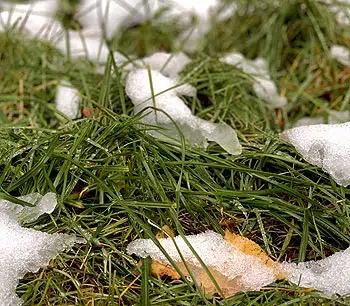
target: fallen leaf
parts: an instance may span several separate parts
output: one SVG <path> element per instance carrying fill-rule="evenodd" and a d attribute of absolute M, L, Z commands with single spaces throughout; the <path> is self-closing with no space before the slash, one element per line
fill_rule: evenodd
<path fill-rule="evenodd" d="M 161 231 L 160 231 L 156 234 L 156 238 L 158 239 L 171 237 L 175 237 L 175 233 L 174 232 L 168 225 L 164 225 L 163 227 L 162 225 Z"/>
<path fill-rule="evenodd" d="M 158 276 L 162 278 L 168 277 L 172 279 L 173 280 L 177 280 L 181 279 L 181 275 L 177 272 L 176 271 L 172 266 L 164 264 L 158 261 L 154 261 L 153 259 L 151 266 L 151 272 L 153 276 Z"/>
<path fill-rule="evenodd" d="M 236 234 L 226 230 L 225 233 L 224 239 L 232 244 L 244 253 L 248 255 L 252 255 L 262 259 L 265 264 L 273 268 L 277 279 L 284 279 L 286 276 L 285 272 L 281 268 L 279 264 L 273 261 L 259 245 L 253 241 L 245 237 Z"/>
<path fill-rule="evenodd" d="M 242 280 L 243 274 L 230 278 L 218 271 L 215 267 L 209 266 L 205 269 L 190 262 L 176 261 L 175 262 L 177 269 L 168 263 L 165 263 L 159 260 L 152 260 L 151 269 L 152 276 L 157 276 L 163 278 L 169 278 L 173 280 L 177 280 L 181 279 L 181 275 L 186 278 L 193 278 L 193 281 L 200 285 L 204 293 L 209 295 L 218 294 L 229 297 L 239 292 L 253 290 L 248 286 L 246 286 L 244 281 Z M 226 229 L 224 239 L 245 255 L 255 257 L 265 265 L 271 268 L 276 279 L 282 279 L 286 276 L 279 263 L 274 262 L 258 244 L 249 239 L 233 233 Z M 167 226 L 163 226 L 162 231 L 157 234 L 157 240 L 167 236 L 174 237 L 174 232 Z M 208 275 L 207 271 L 209 271 L 212 276 Z M 216 285 L 213 281 L 212 278 L 215 279 Z"/>

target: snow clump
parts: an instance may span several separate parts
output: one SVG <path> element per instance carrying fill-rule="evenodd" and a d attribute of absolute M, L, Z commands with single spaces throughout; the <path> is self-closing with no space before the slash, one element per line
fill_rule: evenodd
<path fill-rule="evenodd" d="M 326 172 L 330 174 L 338 184 L 345 186 L 350 185 L 350 122 L 340 124 L 323 124 L 297 127 L 283 132 L 280 137 L 284 140 L 293 145 L 303 158 L 312 164 L 320 167 Z"/>
<path fill-rule="evenodd" d="M 157 125 L 164 130 L 154 130 L 150 132 L 153 136 L 163 139 L 170 139 L 169 138 L 181 139 L 181 132 L 191 145 L 206 148 L 208 145 L 208 141 L 213 141 L 219 144 L 225 150 L 229 153 L 235 155 L 240 154 L 242 150 L 235 131 L 226 124 L 218 124 L 207 121 L 193 115 L 190 109 L 179 96 L 187 96 L 194 97 L 196 94 L 196 90 L 193 86 L 186 84 L 180 85 L 179 80 L 168 78 L 158 71 L 154 70 L 140 69 L 135 69 L 128 74 L 126 81 L 126 92 L 135 106 L 134 111 L 136 114 L 148 108 L 157 108 L 146 110 L 141 120 L 144 124 Z M 151 84 L 149 72 L 151 74 L 154 96 L 152 96 Z"/>
<path fill-rule="evenodd" d="M 56 195 L 51 192 L 43 196 L 37 193 L 33 193 L 17 199 L 36 205 L 32 207 L 24 207 L 20 205 L 12 203 L 6 200 L 0 200 L 0 280 L 1 284 L 0 289 L 0 306 L 17 306 L 22 304 L 21 299 L 16 295 L 15 290 L 19 280 L 28 272 L 36 273 L 40 268 L 49 264 L 49 260 L 54 258 L 61 252 L 72 247 L 76 243 L 84 243 L 84 239 L 79 239 L 72 235 L 62 234 L 49 234 L 20 226 L 23 224 L 35 221 L 40 216 L 45 213 L 51 213 L 55 208 L 57 204 Z"/>
<path fill-rule="evenodd" d="M 269 73 L 267 64 L 266 60 L 262 58 L 258 58 L 254 60 L 249 60 L 245 58 L 242 54 L 237 52 L 233 52 L 221 58 L 222 62 L 227 64 L 232 65 L 240 69 L 246 73 L 251 75 L 255 81 L 253 85 L 253 89 L 257 96 L 261 99 L 267 102 L 271 107 L 275 108 L 284 107 L 287 103 L 287 99 L 283 97 L 278 94 L 278 90 L 276 84 L 272 81 Z"/>

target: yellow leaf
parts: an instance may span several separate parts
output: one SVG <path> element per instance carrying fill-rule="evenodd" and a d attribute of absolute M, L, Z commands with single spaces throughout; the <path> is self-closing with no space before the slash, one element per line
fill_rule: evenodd
<path fill-rule="evenodd" d="M 280 267 L 280 266 L 271 259 L 260 246 L 253 241 L 245 237 L 232 233 L 226 229 L 224 239 L 232 244 L 245 254 L 255 256 L 259 258 L 268 266 L 273 268 L 275 275 L 277 279 L 282 279 L 286 278 L 286 274 Z"/>
<path fill-rule="evenodd" d="M 173 280 L 178 280 L 182 277 L 180 275 L 172 266 L 164 264 L 158 261 L 154 261 L 153 259 L 151 266 L 151 272 L 153 276 L 158 276 L 164 278 L 164 277 L 168 277 L 172 279 Z"/>
<path fill-rule="evenodd" d="M 232 244 L 242 252 L 248 255 L 254 256 L 261 259 L 264 263 L 266 265 L 272 268 L 277 279 L 281 279 L 285 277 L 284 273 L 278 264 L 273 261 L 264 251 L 259 245 L 247 238 L 234 234 L 227 230 L 224 239 L 228 242 Z M 201 287 L 205 294 L 215 294 L 219 293 L 215 285 L 205 269 L 196 266 L 190 263 L 176 262 L 177 267 L 186 278 L 190 277 L 192 273 L 194 279 Z M 229 279 L 214 268 L 207 266 L 208 269 L 223 293 L 224 297 L 229 297 L 241 291 L 246 291 L 250 288 L 245 288 L 242 284 L 240 276 L 236 277 L 233 279 Z M 177 280 L 181 278 L 180 274 L 171 266 L 158 261 L 152 261 L 151 271 L 154 276 L 167 277 L 173 280 Z"/>

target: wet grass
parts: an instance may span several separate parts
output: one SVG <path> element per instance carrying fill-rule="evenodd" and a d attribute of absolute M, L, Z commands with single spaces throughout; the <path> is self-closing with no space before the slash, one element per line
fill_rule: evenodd
<path fill-rule="evenodd" d="M 51 191 L 58 195 L 59 206 L 52 215 L 42 217 L 31 226 L 42 231 L 73 233 L 86 239 L 88 243 L 61 255 L 38 273 L 25 275 L 16 292 L 24 299 L 24 305 L 201 305 L 349 305 L 350 299 L 326 299 L 316 292 L 308 293 L 287 282 L 277 282 L 259 292 L 242 293 L 225 300 L 218 297 L 205 297 L 191 281 L 172 282 L 149 276 L 149 262 L 144 262 L 142 270 L 137 266 L 137 259 L 125 254 L 126 245 L 134 239 L 152 237 L 166 224 L 177 233 L 192 234 L 211 229 L 221 233 L 227 228 L 256 241 L 276 260 L 309 260 L 322 258 L 349 246 L 350 210 L 349 189 L 339 186 L 322 170 L 307 163 L 293 149 L 279 140 L 278 134 L 285 126 L 304 116 L 349 108 L 349 71 L 329 57 L 328 50 L 333 43 L 350 44 L 346 30 L 335 24 L 334 17 L 321 2 L 309 1 L 288 1 L 283 5 L 263 5 L 258 1 L 249 4 L 258 8 L 252 15 L 246 2 L 241 1 L 238 17 L 216 23 L 204 40 L 202 49 L 192 56 L 193 60 L 183 73 L 183 77 L 198 89 L 197 97 L 185 100 L 195 114 L 207 120 L 226 122 L 236 129 L 243 147 L 243 154 L 234 157 L 227 154 L 217 145 L 211 144 L 206 152 L 183 143 L 159 141 L 146 133 L 146 129 L 132 113 L 132 104 L 125 94 L 118 70 L 109 75 L 110 61 L 104 76 L 96 74 L 93 65 L 82 60 L 70 62 L 49 44 L 25 39 L 13 30 L 0 34 L 0 183 L 2 193 L 14 196 L 35 192 L 45 193 Z M 218 62 L 218 55 L 229 50 L 243 51 L 249 57 L 264 56 L 268 59 L 274 79 L 289 102 L 287 110 L 271 110 L 253 94 L 251 78 L 240 71 Z M 120 33 L 111 45 L 129 55 L 146 55 L 158 50 L 174 51 L 174 36 L 182 31 L 173 23 L 158 24 L 156 17 L 144 24 Z M 55 110 L 53 101 L 57 84 L 64 77 L 80 90 L 83 100 L 81 117 L 72 122 Z"/>

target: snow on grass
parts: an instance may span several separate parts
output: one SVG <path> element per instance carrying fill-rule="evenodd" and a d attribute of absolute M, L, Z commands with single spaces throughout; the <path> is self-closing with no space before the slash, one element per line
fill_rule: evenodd
<path fill-rule="evenodd" d="M 74 59 L 82 57 L 96 63 L 106 64 L 109 52 L 109 49 L 104 40 L 101 34 L 93 33 L 93 34 L 86 31 L 79 32 L 77 31 L 68 31 L 66 36 L 57 42 L 55 45 L 62 53 Z"/>
<path fill-rule="evenodd" d="M 344 123 L 350 121 L 350 111 L 339 111 L 331 110 L 326 117 L 322 116 L 310 117 L 304 117 L 300 119 L 295 122 L 294 127 L 303 126 L 314 125 L 326 123 L 333 124 Z"/>
<path fill-rule="evenodd" d="M 337 21 L 340 25 L 346 25 L 344 26 L 350 25 L 350 0 L 325 0 L 325 2 L 330 5 L 329 6 L 330 10 L 334 13 Z"/>
<path fill-rule="evenodd" d="M 58 1 L 54 0 L 47 0 L 43 1 L 37 1 L 26 4 L 15 4 L 8 2 L 1 3 L 4 11 L 0 13 L 0 31 L 4 31 L 6 29 L 15 27 L 22 30 L 23 33 L 32 38 L 36 38 L 49 41 L 55 41 L 61 38 L 64 32 L 64 29 L 60 22 L 59 22 L 54 19 L 54 15 L 58 7 Z"/>
<path fill-rule="evenodd" d="M 208 141 L 213 141 L 219 144 L 225 150 L 229 153 L 235 155 L 240 154 L 242 150 L 235 131 L 226 124 L 218 124 L 207 121 L 193 115 L 190 109 L 179 96 L 196 96 L 196 89 L 188 84 L 179 85 L 178 81 L 174 79 L 168 78 L 156 70 L 150 70 L 150 75 L 148 69 L 136 69 L 130 72 L 126 80 L 126 92 L 132 101 L 135 107 L 133 112 L 138 113 L 147 108 L 155 108 L 158 110 L 150 109 L 145 111 L 145 116 L 142 117 L 142 122 L 148 124 L 157 125 L 165 130 L 149 132 L 154 136 L 161 138 L 172 137 L 170 138 L 180 139 L 180 133 L 178 128 L 191 145 L 206 148 L 208 145 Z M 154 96 L 152 95 L 151 82 L 154 90 Z M 152 82 L 149 78 L 151 73 Z M 176 127 L 172 120 L 178 125 Z"/>
<path fill-rule="evenodd" d="M 333 47 L 332 45 L 330 52 L 331 56 L 335 59 L 340 63 L 346 66 L 350 66 L 350 49 L 343 46 L 338 45 L 334 45 Z"/>
<path fill-rule="evenodd" d="M 299 286 L 309 288 L 313 288 L 324 293 L 326 296 L 339 295 L 350 295 L 350 247 L 344 251 L 338 252 L 324 259 L 316 261 L 302 262 L 298 264 L 292 263 L 283 263 L 283 267 L 287 274 L 290 281 Z"/>
<path fill-rule="evenodd" d="M 174 78 L 179 76 L 179 74 L 184 68 L 191 60 L 187 55 L 182 52 L 174 53 L 174 54 L 162 52 L 157 52 L 152 55 L 147 57 L 146 57 L 141 60 L 144 65 L 149 65 L 151 69 L 156 70 L 160 72 L 164 75 L 170 78 Z"/>
<path fill-rule="evenodd" d="M 331 175 L 338 184 L 345 186 L 350 185 L 350 122 L 340 124 L 323 124 L 307 126 L 302 126 L 287 130 L 281 133 L 281 139 L 286 141 L 293 145 L 303 158 L 312 164 L 318 166 Z"/>
<path fill-rule="evenodd" d="M 104 32 L 107 38 L 110 39 L 114 36 L 117 30 L 123 27 L 128 27 L 142 22 L 148 17 L 148 13 L 155 12 L 155 0 L 140 1 L 140 0 L 117 1 L 109 0 L 83 0 L 79 6 L 76 16 L 77 19 L 81 24 L 85 30 L 95 31 L 100 32 L 100 31 Z"/>
<path fill-rule="evenodd" d="M 73 119 L 78 118 L 80 105 L 82 100 L 77 89 L 73 87 L 72 86 L 69 82 L 65 81 L 64 80 L 57 88 L 57 90 L 55 100 L 56 108 L 61 112 L 71 119 Z"/>
<path fill-rule="evenodd" d="M 70 235 L 62 234 L 48 234 L 33 229 L 21 227 L 21 224 L 35 221 L 40 216 L 45 213 L 51 213 L 57 205 L 56 194 L 50 193 L 43 196 L 35 193 L 18 198 L 21 200 L 36 205 L 33 207 L 24 207 L 5 200 L 0 200 L 0 280 L 1 284 L 0 289 L 0 305 L 13 306 L 21 305 L 21 299 L 14 293 L 19 280 L 28 272 L 36 272 L 42 267 L 48 265 L 49 260 L 56 257 L 58 253 L 70 248 L 76 243 L 82 243 L 83 240 Z"/>
<path fill-rule="evenodd" d="M 278 94 L 278 90 L 276 85 L 271 79 L 268 69 L 266 60 L 262 58 L 258 58 L 254 60 L 249 60 L 245 58 L 242 54 L 237 52 L 233 52 L 224 56 L 221 61 L 227 64 L 232 65 L 240 69 L 246 73 L 251 75 L 255 81 L 253 85 L 253 89 L 257 96 L 268 103 L 272 107 L 276 108 L 285 106 L 287 103 L 287 99 L 283 97 Z"/>

